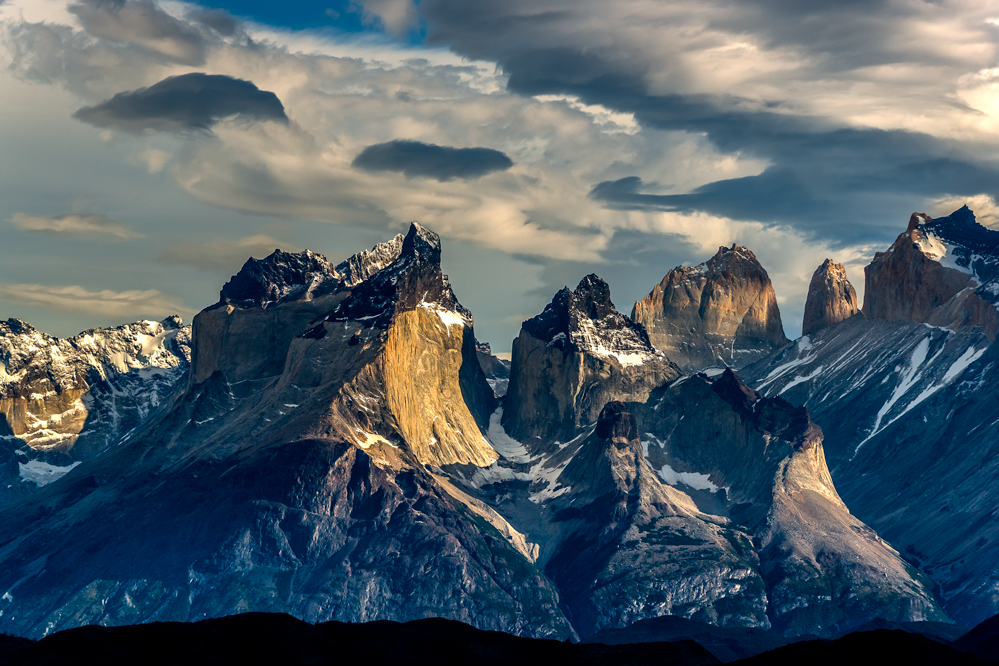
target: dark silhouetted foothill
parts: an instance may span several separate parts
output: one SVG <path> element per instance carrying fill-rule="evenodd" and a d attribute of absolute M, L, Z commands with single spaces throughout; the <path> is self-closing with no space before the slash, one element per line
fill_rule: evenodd
<path fill-rule="evenodd" d="M 980 658 L 999 662 L 999 614 L 984 621 L 963 636 L 954 641 L 953 647 L 958 650 L 972 654 Z"/>

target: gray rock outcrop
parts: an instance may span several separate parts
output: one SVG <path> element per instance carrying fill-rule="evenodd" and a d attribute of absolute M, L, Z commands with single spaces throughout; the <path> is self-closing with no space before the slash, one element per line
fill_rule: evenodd
<path fill-rule="evenodd" d="M 503 416 L 503 426 L 514 437 L 520 439 L 536 438 L 545 442 L 570 440 L 584 427 L 593 424 L 605 404 L 613 400 L 645 400 L 651 390 L 680 376 L 680 371 L 667 357 L 652 346 L 644 329 L 617 311 L 611 301 L 609 288 L 603 280 L 592 274 L 583 278 L 574 291 L 564 288 L 557 293 L 541 314 L 524 322 L 513 347 L 511 376 Z"/>

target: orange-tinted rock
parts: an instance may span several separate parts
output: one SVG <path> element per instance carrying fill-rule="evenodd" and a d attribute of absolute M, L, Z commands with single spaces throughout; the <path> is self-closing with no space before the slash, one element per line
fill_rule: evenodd
<path fill-rule="evenodd" d="M 729 365 L 740 367 L 788 343 L 784 333 L 776 297 L 769 277 L 752 252 L 744 247 L 734 244 L 731 248 L 721 247 L 717 253 L 705 263 L 692 267 L 681 266 L 671 270 L 651 292 L 634 306 L 631 318 L 645 326 L 653 345 L 686 371 L 694 371 L 714 365 Z"/>
<path fill-rule="evenodd" d="M 953 225 L 944 222 L 966 209 L 936 221 L 924 214 L 914 213 L 910 218 L 907 231 L 900 235 L 886 252 L 876 254 L 874 259 L 865 269 L 865 297 L 863 311 L 867 317 L 892 321 L 913 321 L 958 330 L 968 327 L 982 327 L 990 339 L 995 339 L 999 324 L 995 306 L 980 296 L 981 281 L 975 273 L 974 254 L 964 259 L 965 248 L 955 245 L 945 236 Z M 975 222 L 969 210 L 970 221 L 961 220 L 962 225 L 979 227 L 984 235 L 990 232 Z"/>
<path fill-rule="evenodd" d="M 826 259 L 820 267 L 816 269 L 811 279 L 805 306 L 802 331 L 804 336 L 828 327 L 850 318 L 859 311 L 856 291 L 849 281 L 843 265 L 835 263 L 830 259 Z"/>

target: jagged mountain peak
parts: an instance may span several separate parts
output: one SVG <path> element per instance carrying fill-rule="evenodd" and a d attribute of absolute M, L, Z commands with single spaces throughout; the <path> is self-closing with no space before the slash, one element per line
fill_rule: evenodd
<path fill-rule="evenodd" d="M 421 260 L 439 264 L 441 255 L 441 243 L 439 235 L 417 222 L 412 222 L 403 242 L 402 255 L 411 255 Z"/>
<path fill-rule="evenodd" d="M 844 266 L 827 258 L 812 275 L 806 300 L 803 321 L 803 335 L 808 335 L 850 318 L 859 312 L 856 292 L 849 280 Z"/>
<path fill-rule="evenodd" d="M 616 310 L 611 300 L 609 285 L 595 274 L 584 276 L 574 291 L 564 288 L 558 291 L 542 313 L 523 322 L 520 334 L 514 342 L 508 398 L 511 408 L 503 413 L 503 425 L 517 437 L 546 439 L 573 438 L 579 429 L 593 424 L 606 403 L 611 400 L 645 400 L 652 389 L 679 377 L 681 371 L 664 354 L 653 347 L 644 328 Z"/>
<path fill-rule="evenodd" d="M 238 305 L 251 305 L 264 306 L 284 300 L 299 298 L 312 293 L 325 284 L 339 282 L 337 271 L 325 257 L 307 250 L 295 254 L 278 249 L 263 259 L 249 258 L 240 270 L 225 284 L 220 293 L 220 303 L 232 302 Z"/>
<path fill-rule="evenodd" d="M 758 267 L 765 273 L 765 271 L 755 255 L 748 247 L 734 243 L 729 247 L 720 245 L 718 251 L 704 264 L 710 269 L 718 270 L 734 262 L 745 262 Z"/>
<path fill-rule="evenodd" d="M 533 337 L 559 349 L 571 350 L 602 357 L 613 357 L 623 365 L 635 365 L 664 356 L 651 345 L 644 328 L 616 310 L 610 296 L 610 289 L 606 282 L 593 273 L 582 278 L 574 292 L 565 287 L 558 292 L 542 313 L 524 322 L 521 328 Z"/>
<path fill-rule="evenodd" d="M 605 281 L 595 274 L 589 274 L 581 280 L 573 294 L 576 305 L 592 319 L 597 320 L 617 312 L 611 300 L 609 286 Z"/>
<path fill-rule="evenodd" d="M 705 262 L 694 266 L 679 266 L 669 271 L 650 293 L 634 305 L 631 317 L 646 328 L 652 344 L 664 352 L 684 370 L 691 372 L 718 365 L 741 367 L 787 344 L 773 287 L 767 272 L 749 249 L 734 243 L 731 247 L 721 246 L 717 253 Z"/>
<path fill-rule="evenodd" d="M 748 423 L 753 425 L 759 432 L 771 433 L 785 440 L 806 446 L 814 440 L 821 440 L 822 436 L 821 429 L 812 421 L 808 410 L 804 407 L 794 405 L 779 397 L 766 397 L 748 385 L 741 376 L 730 368 L 726 368 L 721 374 L 710 379 L 710 390 L 721 398 Z"/>
<path fill-rule="evenodd" d="M 639 435 L 638 425 L 634 416 L 629 410 L 626 404 L 620 401 L 610 401 L 602 409 L 598 417 L 595 430 L 596 435 L 603 440 L 608 440 L 615 443 L 624 443 L 637 442 Z"/>
<path fill-rule="evenodd" d="M 393 261 L 354 288 L 349 295 L 337 305 L 325 320 L 330 321 L 344 321 L 363 320 L 368 327 L 387 329 L 395 313 L 423 307 L 435 312 L 448 324 L 472 325 L 471 313 L 457 301 L 446 275 L 441 270 L 441 242 L 437 234 L 414 221 L 400 246 L 400 251 Z M 305 335 L 315 334 L 319 329 L 315 328 Z"/>
<path fill-rule="evenodd" d="M 36 329 L 26 322 L 17 318 L 9 318 L 4 322 L 0 322 L 0 336 L 7 335 L 22 335 L 36 332 Z"/>
<path fill-rule="evenodd" d="M 870 318 L 892 321 L 914 321 L 959 330 L 968 327 L 981 327 L 992 340 L 999 331 L 999 318 L 996 308 L 999 303 L 999 232 L 980 225 L 969 207 L 965 206 L 947 216 L 936 219 L 921 213 L 911 215 L 907 228 L 885 252 L 878 252 L 865 270 L 865 298 L 863 312 Z"/>
<path fill-rule="evenodd" d="M 711 382 L 711 389 L 740 412 L 751 412 L 753 405 L 759 400 L 760 395 L 746 384 L 731 368 L 725 368 L 725 370 Z"/>

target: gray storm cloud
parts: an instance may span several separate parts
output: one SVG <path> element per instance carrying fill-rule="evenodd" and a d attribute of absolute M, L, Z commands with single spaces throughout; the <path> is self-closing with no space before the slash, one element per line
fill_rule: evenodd
<path fill-rule="evenodd" d="M 260 90 L 251 82 L 226 76 L 193 73 L 167 78 L 149 87 L 117 94 L 96 106 L 81 108 L 73 117 L 98 127 L 117 129 L 132 133 L 139 133 L 149 130 L 169 132 L 208 130 L 222 119 L 237 117 L 243 120 L 289 122 L 282 103 L 274 93 Z"/>
<path fill-rule="evenodd" d="M 737 219 L 790 225 L 808 236 L 840 245 L 884 240 L 889 232 L 869 222 L 899 214 L 900 201 L 909 200 L 912 208 L 926 199 L 999 195 L 999 162 L 977 141 L 887 127 L 865 125 L 845 117 L 857 98 L 852 88 L 877 82 L 876 94 L 889 99 L 894 85 L 901 95 L 913 95 L 912 115 L 962 114 L 973 121 L 976 111 L 930 91 L 947 90 L 964 74 L 989 67 L 999 53 L 999 41 L 976 3 L 951 7 L 887 2 L 801 3 L 778 0 L 692 3 L 601 3 L 558 0 L 491 2 L 484 0 L 424 0 L 418 5 L 431 43 L 444 44 L 464 56 L 496 61 L 508 76 L 508 89 L 525 96 L 566 95 L 632 115 L 644 128 L 702 135 L 723 152 L 762 159 L 770 166 L 757 176 L 716 181 L 687 192 L 654 193 L 655 186 L 631 179 L 596 184 L 590 197 L 611 207 L 638 210 L 698 211 Z M 928 25 L 965 40 L 948 48 L 927 38 Z M 823 81 L 824 103 L 813 103 L 814 81 Z M 884 66 L 898 79 L 878 79 Z M 736 47 L 746 58 L 726 57 Z"/>
<path fill-rule="evenodd" d="M 457 148 L 404 140 L 397 140 L 366 147 L 353 161 L 354 167 L 369 171 L 391 171 L 404 173 L 408 177 L 425 177 L 443 181 L 455 179 L 475 179 L 496 171 L 506 170 L 513 166 L 512 160 L 502 152 L 487 148 Z"/>

